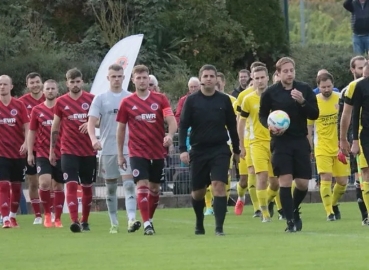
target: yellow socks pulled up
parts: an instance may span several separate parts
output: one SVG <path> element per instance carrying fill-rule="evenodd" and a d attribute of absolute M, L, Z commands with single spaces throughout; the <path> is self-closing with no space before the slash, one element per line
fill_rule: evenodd
<path fill-rule="evenodd" d="M 251 201 L 253 205 L 254 211 L 255 212 L 259 210 L 260 210 L 258 198 L 256 190 L 256 175 L 254 174 L 249 174 L 248 177 L 248 188 Z"/>
<path fill-rule="evenodd" d="M 324 208 L 326 212 L 327 216 L 334 213 L 333 211 L 332 204 L 332 195 L 331 186 L 332 182 L 330 181 L 321 180 L 320 187 L 320 193 Z"/>
<path fill-rule="evenodd" d="M 282 209 L 282 207 L 280 199 L 280 194 L 278 189 L 277 196 L 276 194 L 274 201 L 275 199 L 275 203 L 278 211 Z"/>
<path fill-rule="evenodd" d="M 242 188 L 238 182 L 237 184 L 237 194 L 239 198 L 243 198 L 244 197 L 247 190 L 247 186 L 246 188 Z"/>
<path fill-rule="evenodd" d="M 260 211 L 261 209 L 264 218 L 269 217 L 270 217 L 267 205 L 268 199 L 268 191 L 266 190 L 256 190 L 258 200 L 260 207 Z"/>
<path fill-rule="evenodd" d="M 369 209 L 369 182 L 364 182 L 362 183 L 363 187 L 363 192 L 362 192 L 364 203 L 367 209 Z"/>
<path fill-rule="evenodd" d="M 273 201 L 276 196 L 277 196 L 278 192 L 278 191 L 279 190 L 275 191 L 270 188 L 270 186 L 268 186 L 267 191 L 267 201 L 268 203 Z"/>
<path fill-rule="evenodd" d="M 335 206 L 337 205 L 340 198 L 342 197 L 346 190 L 347 186 L 348 185 L 341 185 L 337 183 L 334 186 L 333 190 L 332 199 L 332 205 Z"/>
<path fill-rule="evenodd" d="M 207 209 L 210 208 L 212 208 L 212 200 L 213 198 L 211 185 L 207 188 L 205 196 L 205 205 Z"/>

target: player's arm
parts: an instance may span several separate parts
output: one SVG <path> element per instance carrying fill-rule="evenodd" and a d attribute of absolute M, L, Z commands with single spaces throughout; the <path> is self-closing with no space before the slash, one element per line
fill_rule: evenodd
<path fill-rule="evenodd" d="M 127 112 L 124 99 L 121 102 L 117 115 L 116 120 L 118 122 L 116 134 L 118 157 L 123 158 L 123 149 L 125 141 L 126 127 L 126 125 L 128 121 L 128 112 Z M 122 165 L 124 164 L 119 164 Z"/>
<path fill-rule="evenodd" d="M 308 133 L 307 138 L 309 142 L 311 149 L 313 149 L 313 138 L 314 122 L 310 120 L 308 122 L 307 130 L 308 128 Z"/>
<path fill-rule="evenodd" d="M 54 114 L 54 117 L 53 122 L 51 128 L 50 148 L 50 154 L 54 154 L 55 153 L 55 149 L 57 142 L 57 141 L 59 137 L 60 127 L 61 119 L 58 115 Z"/>
<path fill-rule="evenodd" d="M 98 142 L 98 140 L 95 133 L 95 127 L 99 125 L 99 121 L 101 114 L 101 108 L 102 104 L 100 96 L 95 96 L 91 104 L 90 109 L 88 115 L 89 116 L 87 126 L 87 131 L 89 135 L 91 142 L 93 146 Z"/>
<path fill-rule="evenodd" d="M 359 135 L 360 116 L 361 112 L 363 96 L 362 98 L 362 90 L 360 86 L 360 85 L 357 84 L 355 88 L 355 91 L 352 98 L 353 104 L 352 118 L 353 140 L 353 144 L 358 143 Z"/>
<path fill-rule="evenodd" d="M 37 119 L 36 114 L 34 111 L 35 110 L 32 110 L 30 119 L 29 132 L 27 137 L 27 148 L 28 154 L 29 154 L 33 153 L 34 145 L 36 134 L 38 127 Z"/>
<path fill-rule="evenodd" d="M 175 116 L 176 121 L 179 126 L 180 121 L 180 117 L 182 109 L 183 109 L 184 99 L 185 98 L 180 98 L 177 105 Z"/>
<path fill-rule="evenodd" d="M 240 143 L 238 134 L 237 129 L 237 124 L 236 117 L 231 100 L 227 97 L 226 104 L 226 126 L 229 133 L 230 138 L 231 138 L 233 150 L 233 153 L 238 154 L 240 153 Z"/>
<path fill-rule="evenodd" d="M 301 105 L 302 109 L 305 113 L 308 119 L 313 120 L 314 120 L 318 119 L 319 115 L 319 108 L 317 102 L 316 96 L 313 91 L 309 86 L 306 86 L 306 95 L 305 100 Z"/>
<path fill-rule="evenodd" d="M 172 110 L 168 99 L 163 95 L 162 102 L 162 111 L 164 119 L 168 125 L 168 132 L 167 136 L 169 135 L 173 141 L 174 136 L 177 131 L 178 127 L 176 119 Z"/>
<path fill-rule="evenodd" d="M 343 99 L 344 99 L 343 111 L 342 112 L 340 122 L 340 141 L 345 142 L 347 142 L 347 136 L 350 123 L 351 120 L 353 107 L 352 108 L 353 102 L 352 98 L 355 91 L 355 83 L 351 82 L 353 83 L 350 83 L 346 91 L 345 91 Z"/>
<path fill-rule="evenodd" d="M 184 152 L 188 152 L 187 151 L 186 141 L 188 129 L 191 125 L 191 111 L 190 109 L 193 98 L 190 98 L 193 96 L 188 96 L 190 97 L 187 97 L 183 105 L 180 117 L 178 140 L 179 140 L 179 149 L 180 153 Z"/>
<path fill-rule="evenodd" d="M 244 136 L 247 118 L 249 117 L 249 115 L 247 103 L 247 99 L 245 98 L 242 103 L 238 121 L 238 134 L 240 142 L 241 150 L 243 150 L 245 149 L 244 142 Z"/>
<path fill-rule="evenodd" d="M 270 88 L 268 88 L 262 93 L 260 101 L 259 116 L 259 120 L 262 125 L 266 128 L 270 128 L 268 126 L 267 120 L 272 108 L 272 100 L 270 94 Z"/>

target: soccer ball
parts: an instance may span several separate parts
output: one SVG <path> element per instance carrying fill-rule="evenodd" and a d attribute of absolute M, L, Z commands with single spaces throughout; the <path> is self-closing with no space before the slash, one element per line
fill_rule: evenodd
<path fill-rule="evenodd" d="M 268 126 L 271 130 L 279 132 L 283 132 L 287 130 L 289 128 L 290 124 L 290 119 L 287 113 L 281 110 L 277 110 L 270 113 L 267 120 Z"/>

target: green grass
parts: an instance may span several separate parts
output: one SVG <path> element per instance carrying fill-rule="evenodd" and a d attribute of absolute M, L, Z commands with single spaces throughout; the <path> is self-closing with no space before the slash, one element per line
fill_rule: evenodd
<path fill-rule="evenodd" d="M 168 270 L 265 269 L 300 269 L 323 269 L 327 270 L 350 269 L 369 269 L 366 257 L 369 228 L 361 226 L 360 215 L 356 203 L 345 203 L 340 206 L 343 219 L 335 222 L 326 222 L 322 204 L 306 204 L 302 205 L 303 232 L 292 234 L 284 233 L 285 222 L 274 219 L 271 223 L 261 223 L 259 219 L 253 219 L 251 206 L 246 206 L 243 216 L 235 216 L 231 207 L 226 219 L 225 237 L 215 237 L 214 232 L 214 217 L 206 216 L 206 236 L 194 236 L 194 215 L 191 209 L 163 209 L 157 210 L 155 221 L 156 236 L 143 236 L 142 230 L 132 234 L 126 233 L 125 213 L 120 212 L 121 232 L 115 235 L 108 234 L 110 225 L 107 212 L 92 213 L 90 218 L 91 232 L 87 233 L 74 234 L 69 231 L 69 218 L 64 214 L 64 228 L 60 229 L 53 228 L 49 229 L 32 225 L 33 215 L 19 216 L 18 221 L 21 227 L 18 229 L 0 230 L 0 269 L 34 270 L 57 270 L 61 269 L 90 270 L 128 269 L 137 270 Z"/>

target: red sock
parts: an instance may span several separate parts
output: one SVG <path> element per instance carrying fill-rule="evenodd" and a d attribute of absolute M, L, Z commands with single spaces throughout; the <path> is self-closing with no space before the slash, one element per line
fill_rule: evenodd
<path fill-rule="evenodd" d="M 137 188 L 137 200 L 139 209 L 141 214 L 142 220 L 144 222 L 149 221 L 150 218 L 149 205 L 148 197 L 149 193 L 149 188 L 145 186 L 141 186 Z"/>
<path fill-rule="evenodd" d="M 55 193 L 53 190 L 50 190 L 50 206 L 49 204 L 50 213 L 53 212 L 54 207 L 54 203 Z"/>
<path fill-rule="evenodd" d="M 36 217 L 41 217 L 41 216 L 40 199 L 38 198 L 30 198 L 32 208 Z"/>
<path fill-rule="evenodd" d="M 51 200 L 50 195 L 50 190 L 47 190 L 39 189 L 39 196 L 44 209 L 44 213 L 47 214 L 51 214 L 50 209 Z"/>
<path fill-rule="evenodd" d="M 56 190 L 55 192 L 54 190 L 55 195 L 54 200 L 54 210 L 55 218 L 56 220 L 60 220 L 62 212 L 63 212 L 63 207 L 65 199 L 65 194 L 63 190 L 59 191 L 60 190 Z"/>
<path fill-rule="evenodd" d="M 11 202 L 10 211 L 13 213 L 17 213 L 18 211 L 19 206 L 21 197 L 21 183 L 19 182 L 13 182 L 15 183 L 11 183 Z"/>
<path fill-rule="evenodd" d="M 82 185 L 83 194 L 82 197 L 82 215 L 81 222 L 88 222 L 88 220 L 91 208 L 92 200 L 92 185 Z"/>
<path fill-rule="evenodd" d="M 3 218 L 9 216 L 9 209 L 10 211 L 9 205 L 10 197 L 9 199 L 10 189 L 10 182 L 8 181 L 0 181 L 0 206 L 1 214 Z"/>
<path fill-rule="evenodd" d="M 150 219 L 152 219 L 154 215 L 156 209 L 158 205 L 159 199 L 159 192 L 154 192 L 150 190 L 149 196 L 148 197 L 149 205 Z"/>
<path fill-rule="evenodd" d="M 73 221 L 71 222 L 78 222 L 78 200 L 77 195 L 78 183 L 76 182 L 77 181 L 67 182 L 66 187 L 67 192 L 66 199 L 67 203 L 71 220 Z"/>

